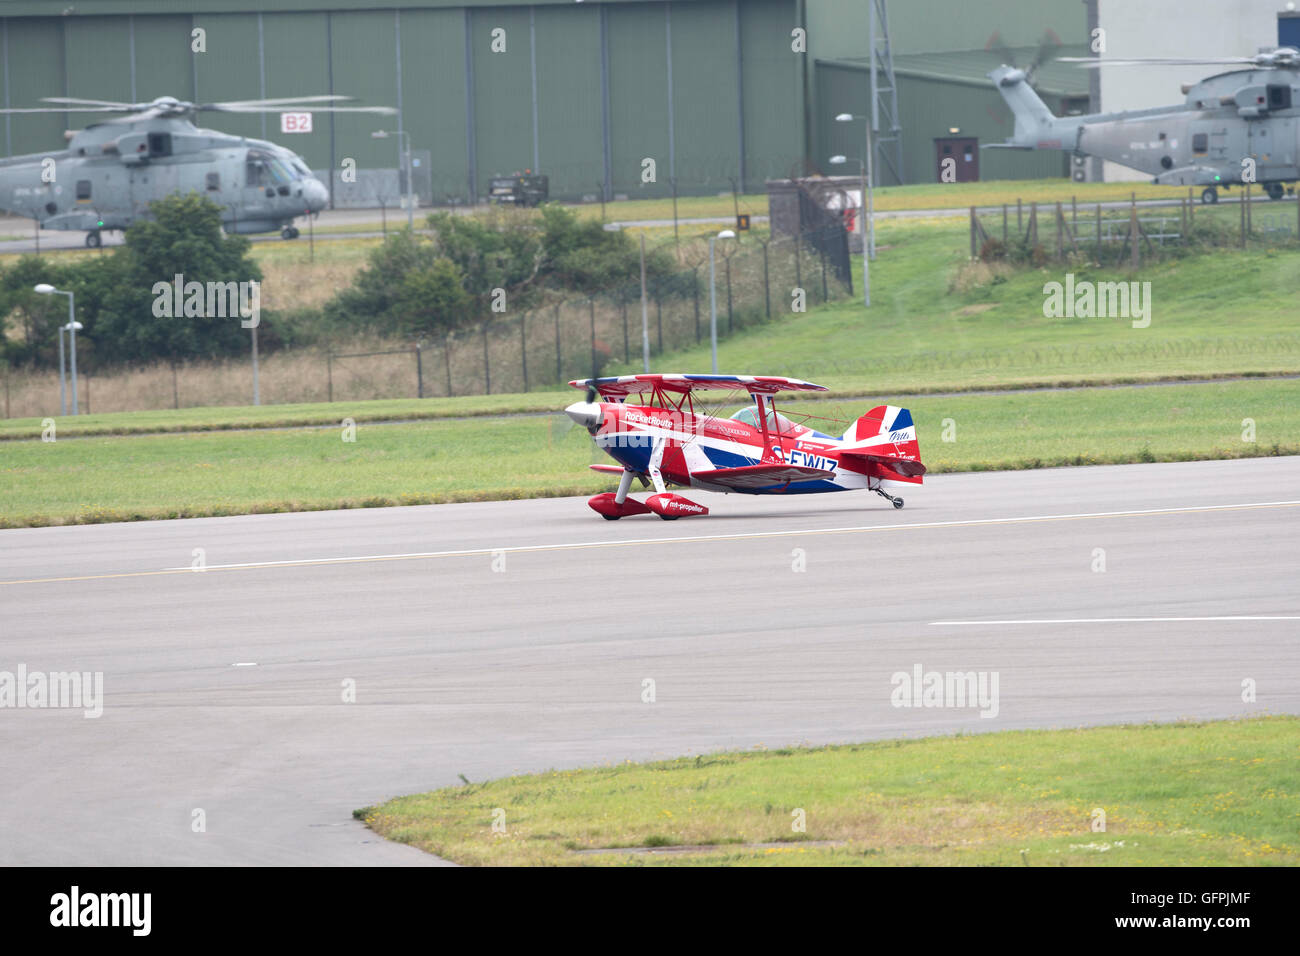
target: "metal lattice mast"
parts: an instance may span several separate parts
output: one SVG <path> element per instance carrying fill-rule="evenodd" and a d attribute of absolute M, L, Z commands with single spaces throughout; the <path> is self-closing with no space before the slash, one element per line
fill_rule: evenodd
<path fill-rule="evenodd" d="M 889 34 L 886 0 L 871 0 L 869 18 L 869 48 L 871 99 L 871 123 L 876 159 L 892 172 L 895 182 L 903 183 L 903 169 L 901 127 L 898 121 L 897 90 Z M 881 126 L 882 119 L 885 123 L 883 132 Z"/>

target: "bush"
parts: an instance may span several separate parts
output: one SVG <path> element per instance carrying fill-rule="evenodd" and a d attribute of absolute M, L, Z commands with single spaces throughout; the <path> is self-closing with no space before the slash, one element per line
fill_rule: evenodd
<path fill-rule="evenodd" d="M 508 313 L 517 314 L 569 293 L 630 295 L 640 276 L 640 251 L 624 233 L 606 231 L 598 221 L 584 221 L 565 207 L 549 204 L 538 212 L 495 208 L 482 215 L 432 214 L 427 220 L 436 237 L 431 241 L 405 230 L 389 238 L 370 255 L 368 263 L 351 284 L 324 307 L 324 319 L 334 331 L 369 331 L 401 336 L 440 335 L 490 317 L 502 291 Z M 660 282 L 661 293 L 683 296 L 693 293 L 695 277 L 690 273 L 675 273 L 673 259 L 663 250 L 647 254 L 647 279 Z"/>
<path fill-rule="evenodd" d="M 57 360 L 57 326 L 66 320 L 66 301 L 62 297 L 37 295 L 31 288 L 40 281 L 74 293 L 77 319 L 85 326 L 78 336 L 79 359 L 91 368 L 97 361 L 109 363 L 224 356 L 247 351 L 249 332 L 241 326 L 240 317 L 158 317 L 154 313 L 156 283 L 172 283 L 179 273 L 185 283 L 261 281 L 261 271 L 248 255 L 249 243 L 246 238 L 222 236 L 220 208 L 205 197 L 193 193 L 171 196 L 151 204 L 151 219 L 136 222 L 125 233 L 125 245 L 105 254 L 64 265 L 33 257 L 24 257 L 0 277 L 0 332 L 13 323 L 21 325 L 22 339 L 4 339 L 5 356 L 12 361 L 52 366 Z"/>

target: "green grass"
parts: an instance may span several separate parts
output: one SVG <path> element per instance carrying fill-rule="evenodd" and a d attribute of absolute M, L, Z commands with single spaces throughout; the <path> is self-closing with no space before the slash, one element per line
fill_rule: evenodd
<path fill-rule="evenodd" d="M 1186 188 L 1151 185 L 1147 183 L 1076 183 L 1066 177 L 1036 180 L 1015 180 L 877 187 L 874 191 L 874 208 L 880 212 L 927 209 L 967 209 L 970 205 L 989 206 L 1007 203 L 1013 207 L 1018 197 L 1025 203 L 1060 201 L 1068 206 L 1073 195 L 1080 204 L 1128 200 L 1134 192 L 1138 199 L 1176 199 L 1186 195 Z M 611 221 L 672 219 L 672 199 L 631 199 L 606 204 L 606 218 Z M 678 217 L 685 218 L 728 217 L 734 214 L 732 195 L 678 197 Z M 744 194 L 739 197 L 740 212 L 761 215 L 769 213 L 766 194 Z M 601 210 L 599 202 L 579 207 L 583 215 L 599 218 Z"/>
<path fill-rule="evenodd" d="M 878 259 L 873 267 L 873 307 L 868 311 L 857 300 L 813 307 L 807 313 L 776 313 L 773 321 L 728 333 L 725 315 L 720 316 L 720 366 L 734 372 L 789 375 L 819 381 L 845 396 L 908 395 L 964 390 L 1070 384 L 1112 384 L 1300 372 L 1300 331 L 1293 318 L 1294 277 L 1300 273 L 1300 248 L 1241 252 L 1229 250 L 1144 266 L 1134 278 L 1152 282 L 1153 313 L 1150 328 L 1136 329 L 1125 319 L 1044 318 L 1044 283 L 1064 280 L 1065 265 L 1025 270 L 1001 279 L 977 271 L 967 278 L 965 230 L 947 223 L 910 222 L 881 225 Z M 84 416 L 60 421 L 60 434 L 137 434 L 145 432 L 322 424 L 350 417 L 357 421 L 501 414 L 556 409 L 570 393 L 559 385 L 528 394 L 228 408 L 199 408 Z M 700 371 L 711 367 L 706 345 L 655 356 L 652 367 L 663 371 Z M 0 440 L 38 434 L 40 418 L 0 421 Z M 1126 280 L 1127 272 L 1074 266 L 1077 279 Z M 606 375 L 640 371 L 636 362 L 607 367 Z M 276 258 L 303 257 L 304 250 L 275 248 Z"/>
<path fill-rule="evenodd" d="M 346 402 L 227 407 L 201 407 L 57 417 L 57 436 L 123 435 L 176 432 L 233 430 L 337 424 L 346 418 L 362 422 L 492 416 L 557 410 L 580 397 L 581 393 L 558 385 L 553 391 L 518 394 L 425 399 L 392 399 Z M 0 441 L 31 438 L 42 433 L 42 418 L 0 419 Z"/>
<path fill-rule="evenodd" d="M 519 776 L 403 797 L 355 813 L 377 832 L 464 865 L 945 865 L 1294 866 L 1300 863 L 1300 721 L 1291 716 L 1214 722 L 1009 732 L 825 747 L 740 752 Z M 652 854 L 576 852 L 585 850 L 668 846 L 705 848 L 694 851 Z M 1105 832 L 1092 831 L 1093 811 L 1105 812 Z M 804 810 L 805 832 L 793 832 L 794 811 Z M 493 832 L 494 813 L 506 830 Z"/>
<path fill-rule="evenodd" d="M 585 431 L 558 414 L 447 420 L 385 425 L 357 424 L 355 443 L 344 442 L 340 426 L 290 430 L 264 429 L 138 436 L 12 441 L 0 444 L 0 527 L 395 505 L 593 493 L 612 489 L 611 478 L 588 471 L 587 463 L 609 460 L 595 450 Z M 1300 384 L 1292 381 L 1247 381 L 1217 384 L 921 397 L 907 400 L 917 422 L 923 458 L 934 472 L 1251 456 L 1300 453 Z M 868 401 L 802 403 L 789 411 L 839 418 L 857 417 L 869 407 Z M 1242 441 L 1244 418 L 1255 420 L 1256 442 Z M 941 441 L 946 419 L 952 419 L 955 441 Z M 826 425 L 819 430 L 841 432 L 844 425 Z M 569 396 L 552 395 L 553 409 Z"/>
<path fill-rule="evenodd" d="M 983 266 L 969 266 L 965 226 L 909 223 L 883 223 L 878 231 L 878 257 L 872 265 L 872 307 L 867 310 L 859 300 L 835 303 L 799 314 L 789 312 L 789 297 L 773 299 L 773 320 L 728 338 L 725 315 L 720 316 L 719 367 L 725 371 L 791 375 L 855 393 L 957 389 L 1066 382 L 1116 382 L 1300 371 L 1300 331 L 1294 318 L 1294 286 L 1300 270 L 1300 248 L 1247 251 L 1227 250 L 1142 266 L 1134 276 L 1123 270 L 1054 264 L 1000 276 Z M 1064 282 L 1068 270 L 1080 281 L 1150 281 L 1152 308 L 1150 327 L 1134 329 L 1129 318 L 1045 318 L 1043 286 L 1049 281 Z M 656 368 L 691 370 L 711 367 L 706 342 L 656 358 Z M 639 370 L 635 364 L 611 366 L 609 374 Z M 862 276 L 856 259 L 855 286 Z"/>
<path fill-rule="evenodd" d="M 990 181 L 973 183 L 935 184 L 877 187 L 874 192 L 874 208 L 881 212 L 926 209 L 946 209 L 963 210 L 971 205 L 989 206 L 1007 203 L 1013 206 L 1019 197 L 1024 203 L 1060 201 L 1068 205 L 1073 196 L 1080 204 L 1127 200 L 1135 191 L 1138 199 L 1177 199 L 1186 194 L 1185 188 L 1152 185 L 1148 183 L 1076 183 L 1067 178 L 1054 179 Z M 768 196 L 764 193 L 741 194 L 734 202 L 730 192 L 720 188 L 718 196 L 679 196 L 677 203 L 678 219 L 731 217 L 737 209 L 752 216 L 768 214 Z M 653 220 L 671 220 L 674 215 L 672 198 L 630 199 L 605 203 L 606 221 Z M 382 218 L 377 213 L 371 221 L 316 226 L 320 233 L 344 234 L 381 231 Z M 594 202 L 574 205 L 581 217 L 600 219 L 601 203 Z M 389 210 L 387 221 L 389 232 L 406 226 L 405 211 Z M 416 219 L 417 227 L 422 227 L 430 209 L 418 210 Z M 308 234 L 304 226 L 299 244 L 305 243 Z"/>

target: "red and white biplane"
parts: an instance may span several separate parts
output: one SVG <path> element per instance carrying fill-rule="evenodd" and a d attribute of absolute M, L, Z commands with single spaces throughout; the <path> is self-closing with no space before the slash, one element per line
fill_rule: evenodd
<path fill-rule="evenodd" d="M 860 489 L 873 491 L 902 509 L 904 501 L 883 489 L 885 480 L 921 484 L 927 468 L 921 463 L 915 427 L 909 410 L 891 405 L 878 406 L 851 422 L 794 414 L 800 423 L 775 410 L 775 395 L 784 391 L 826 391 L 824 386 L 785 377 L 706 374 L 643 374 L 572 381 L 570 386 L 587 390 L 587 398 L 564 409 L 569 418 L 586 428 L 598 445 L 619 464 L 592 464 L 591 469 L 620 476 L 618 491 L 592 496 L 588 505 L 609 521 L 631 515 L 654 513 L 666 520 L 709 513 L 706 507 L 667 490 L 668 485 L 725 493 L 764 494 L 806 494 Z M 725 419 L 696 408 L 699 391 L 746 392 L 752 401 Z M 804 422 L 813 420 L 849 426 L 839 437 L 812 428 Z M 635 478 L 656 491 L 643 503 L 628 496 Z"/>

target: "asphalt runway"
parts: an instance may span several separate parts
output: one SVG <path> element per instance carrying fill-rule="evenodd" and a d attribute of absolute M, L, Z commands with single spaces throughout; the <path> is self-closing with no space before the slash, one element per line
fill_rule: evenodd
<path fill-rule="evenodd" d="M 412 849 L 379 841 L 350 812 L 396 795 L 518 772 L 742 748 L 1007 729 L 1300 711 L 1300 457 L 934 476 L 897 512 L 874 495 L 849 493 L 786 499 L 695 494 L 715 512 L 707 519 L 602 521 L 577 498 L 0 531 L 0 672 L 102 671 L 103 715 L 88 719 L 80 709 L 0 708 L 0 864 L 414 864 L 438 862 Z M 998 676 L 997 706 L 895 707 L 893 674 L 983 671 Z M 1257 701 L 1242 702 L 1242 681 L 1257 681 Z M 655 681 L 655 702 L 643 701 L 643 680 Z M 354 681 L 356 702 L 343 702 L 344 681 Z M 204 812 L 206 832 L 192 831 L 195 810 Z M 200 548 L 208 570 L 189 570 Z"/>

